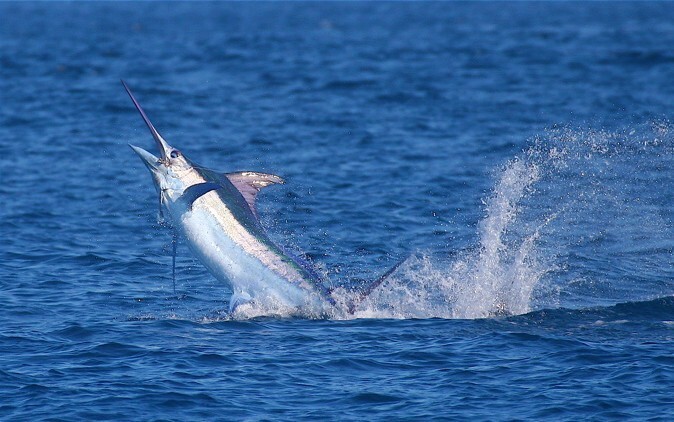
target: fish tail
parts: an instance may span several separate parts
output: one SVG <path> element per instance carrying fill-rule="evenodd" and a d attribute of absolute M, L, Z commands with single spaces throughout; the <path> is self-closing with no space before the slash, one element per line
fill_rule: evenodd
<path fill-rule="evenodd" d="M 357 296 L 348 306 L 348 311 L 351 315 L 354 313 L 357 306 L 364 300 L 377 288 L 387 280 L 392 274 L 396 272 L 401 265 L 408 260 L 409 256 L 407 256 L 398 262 L 392 267 L 379 277 L 362 288 Z"/>

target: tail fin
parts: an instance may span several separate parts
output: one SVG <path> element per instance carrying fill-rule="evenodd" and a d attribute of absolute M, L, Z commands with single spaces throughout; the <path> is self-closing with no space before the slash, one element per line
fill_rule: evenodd
<path fill-rule="evenodd" d="M 378 287 L 392 275 L 402 264 L 408 260 L 409 256 L 407 256 L 401 260 L 383 274 L 378 278 L 362 288 L 357 296 L 352 303 L 351 302 L 348 307 L 348 311 L 351 315 L 355 312 L 355 308 L 365 299 Z"/>

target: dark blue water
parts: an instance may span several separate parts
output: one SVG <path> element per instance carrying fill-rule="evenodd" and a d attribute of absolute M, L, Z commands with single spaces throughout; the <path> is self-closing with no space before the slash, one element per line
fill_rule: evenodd
<path fill-rule="evenodd" d="M 0 222 L 0 420 L 227 420 L 632 419 L 671 420 L 674 414 L 674 188 L 674 83 L 674 3 L 243 3 L 0 3 Z M 348 320 L 316 320 L 278 315 L 227 315 L 229 293 L 179 244 L 177 294 L 173 294 L 170 272 L 170 234 L 157 223 L 157 199 L 148 173 L 126 143 L 152 148 L 152 140 L 118 81 L 127 80 L 163 135 L 197 162 L 224 171 L 253 170 L 280 174 L 288 184 L 265 189 L 259 199 L 261 216 L 272 237 L 287 248 L 305 253 L 338 290 L 375 277 L 407 255 L 411 258 Z"/>

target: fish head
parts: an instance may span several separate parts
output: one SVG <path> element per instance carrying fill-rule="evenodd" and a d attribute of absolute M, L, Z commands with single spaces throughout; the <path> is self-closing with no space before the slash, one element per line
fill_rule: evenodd
<path fill-rule="evenodd" d="M 193 170 L 193 165 L 188 158 L 183 155 L 178 149 L 170 145 L 160 134 L 151 122 L 138 102 L 124 81 L 121 82 L 150 131 L 154 139 L 159 152 L 159 157 L 139 147 L 133 145 L 129 145 L 139 156 L 152 175 L 155 186 L 159 192 L 170 190 L 180 190 L 183 185 L 182 179 Z"/>
<path fill-rule="evenodd" d="M 169 146 L 169 149 L 162 156 L 158 157 L 142 148 L 128 144 L 141 159 L 152 175 L 155 186 L 158 191 L 173 190 L 171 191 L 182 190 L 183 184 L 182 179 L 184 175 L 192 170 L 192 165 L 188 159 L 177 149 Z"/>

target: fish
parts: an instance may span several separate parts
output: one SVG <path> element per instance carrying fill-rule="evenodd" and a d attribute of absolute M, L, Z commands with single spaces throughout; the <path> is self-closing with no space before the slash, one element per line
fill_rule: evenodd
<path fill-rule="evenodd" d="M 321 276 L 306 262 L 289 253 L 272 241 L 260 221 L 256 207 L 256 201 L 259 191 L 265 187 L 286 183 L 280 176 L 254 171 L 223 173 L 209 169 L 193 162 L 181 151 L 167 142 L 152 123 L 126 83 L 122 80 L 122 84 L 149 130 L 159 151 L 158 157 L 142 148 L 129 144 L 150 172 L 159 197 L 160 214 L 166 213 L 173 230 L 173 273 L 175 290 L 175 254 L 178 235 L 182 237 L 194 255 L 214 277 L 229 286 L 232 293 L 230 300 L 230 313 L 240 305 L 249 302 L 271 303 L 280 308 L 319 316 L 332 315 L 336 310 L 337 302 Z"/>

